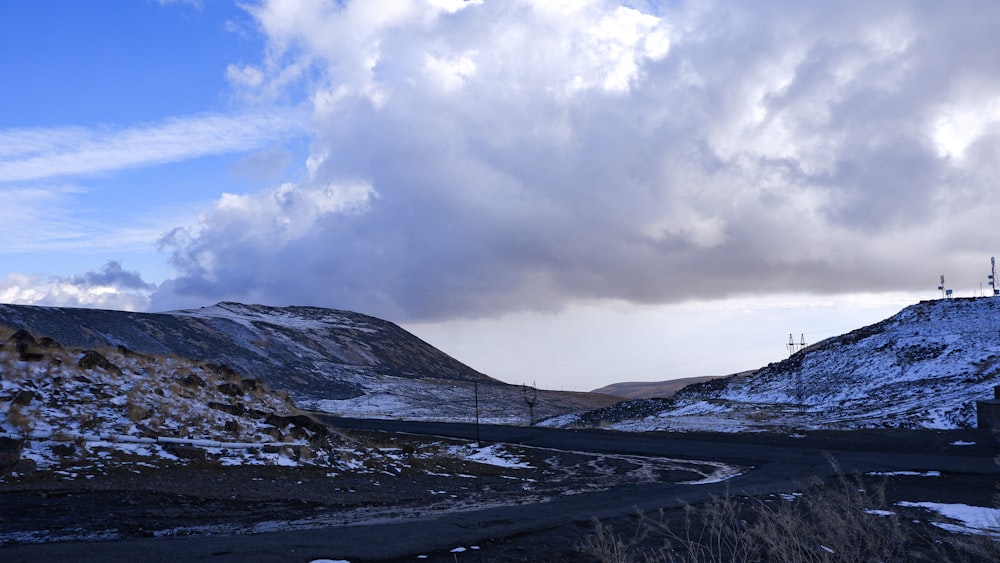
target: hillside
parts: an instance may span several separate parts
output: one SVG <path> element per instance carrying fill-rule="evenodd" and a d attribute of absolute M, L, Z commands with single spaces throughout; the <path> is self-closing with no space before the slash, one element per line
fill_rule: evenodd
<path fill-rule="evenodd" d="M 807 347 L 788 358 L 755 371 L 689 386 L 667 401 L 635 401 L 592 412 L 577 420 L 605 424 L 626 430 L 761 430 L 786 428 L 813 429 L 817 428 L 840 429 L 893 427 L 912 428 L 964 428 L 976 425 L 975 401 L 993 397 L 993 386 L 1000 384 L 1000 299 L 988 298 L 922 301 L 883 321 Z M 561 423 L 574 423 L 568 416 Z"/>
<path fill-rule="evenodd" d="M 224 302 L 211 307 L 162 313 L 138 313 L 89 309 L 0 305 L 0 327 L 26 331 L 38 338 L 48 339 L 73 349 L 126 350 L 147 356 L 173 357 L 227 367 L 243 378 L 258 380 L 271 390 L 287 392 L 296 407 L 350 416 L 365 416 L 470 420 L 474 418 L 477 390 L 481 398 L 480 413 L 486 420 L 529 423 L 533 414 L 525 399 L 535 401 L 534 419 L 613 403 L 614 399 L 593 395 L 530 391 L 497 381 L 463 364 L 391 322 L 358 313 L 314 307 L 273 307 Z"/>
<path fill-rule="evenodd" d="M 272 393 L 260 380 L 246 379 L 218 365 L 172 357 L 149 356 L 123 349 L 98 351 L 67 348 L 48 338 L 35 339 L 28 331 L 0 328 L 0 476 L 16 467 L 22 473 L 57 468 L 68 476 L 80 471 L 104 471 L 114 467 L 211 460 L 222 465 L 242 464 L 319 465 L 343 472 L 365 457 L 349 440 L 298 412 L 285 393 Z"/>
<path fill-rule="evenodd" d="M 632 399 L 663 398 L 671 397 L 680 390 L 686 386 L 716 379 L 723 376 L 700 376 L 652 382 L 621 382 L 612 384 L 596 389 L 592 392 L 605 394 Z"/>

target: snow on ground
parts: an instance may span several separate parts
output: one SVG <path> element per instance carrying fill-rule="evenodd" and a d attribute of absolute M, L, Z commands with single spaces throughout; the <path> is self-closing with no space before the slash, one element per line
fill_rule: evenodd
<path fill-rule="evenodd" d="M 755 371 L 685 387 L 650 415 L 649 405 L 637 400 L 611 408 L 596 421 L 593 412 L 546 422 L 552 426 L 597 425 L 624 431 L 721 431 L 726 432 L 880 428 L 886 427 L 948 429 L 973 427 L 976 423 L 976 401 L 994 398 L 994 386 L 1000 385 L 1000 298 L 930 300 L 908 307 L 889 319 L 812 345 L 781 361 Z"/>
<path fill-rule="evenodd" d="M 501 444 L 495 444 L 487 446 L 475 446 L 472 443 L 452 446 L 447 449 L 449 454 L 455 457 L 478 463 L 508 468 L 533 468 L 530 464 L 515 454 L 509 451 Z"/>
<path fill-rule="evenodd" d="M 870 472 L 866 475 L 875 476 L 909 476 L 932 477 L 940 477 L 941 473 L 938 471 L 927 471 L 923 472 L 911 471 L 895 471 L 891 472 Z"/>
<path fill-rule="evenodd" d="M 8 342 L 0 351 L 0 438 L 25 440 L 19 454 L 21 462 L 13 471 L 64 470 L 66 476 L 128 463 L 188 463 L 201 457 L 223 464 L 323 465 L 339 472 L 373 463 L 353 460 L 369 455 L 341 436 L 331 434 L 300 416 L 286 394 L 269 392 L 259 381 L 243 379 L 220 366 L 172 357 L 152 357 L 121 350 L 102 350 L 99 356 L 78 350 L 65 350 L 57 345 L 28 344 L 31 356 L 24 356 Z M 79 365 L 87 358 L 99 358 L 98 365 Z"/>
<path fill-rule="evenodd" d="M 906 507 L 917 507 L 926 509 L 955 522 L 933 522 L 937 526 L 954 533 L 988 534 L 1000 537 L 1000 508 L 991 508 L 967 505 L 930 502 L 913 502 L 903 501 L 896 504 Z"/>
<path fill-rule="evenodd" d="M 366 390 L 362 396 L 341 400 L 311 400 L 299 401 L 302 408 L 346 417 L 451 422 L 473 422 L 478 421 L 485 424 L 500 424 L 529 425 L 531 421 L 531 411 L 525 402 L 523 388 L 504 384 L 493 385 L 468 381 L 405 378 L 388 376 L 370 377 L 364 376 L 359 378 L 359 384 Z M 544 411 L 539 407 L 538 417 Z"/>

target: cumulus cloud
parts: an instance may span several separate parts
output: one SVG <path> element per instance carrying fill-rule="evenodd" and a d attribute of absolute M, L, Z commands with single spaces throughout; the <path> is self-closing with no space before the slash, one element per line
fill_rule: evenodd
<path fill-rule="evenodd" d="M 1000 24 L 1000 5 L 974 4 L 761 1 L 750 4 L 692 1 L 669 3 L 525 0 L 469 2 L 398 0 L 378 3 L 302 0 L 295 2 L 262 1 L 248 7 L 269 44 L 259 63 L 229 69 L 231 84 L 248 97 L 301 96 L 312 104 L 313 139 L 307 177 L 254 196 L 224 196 L 196 229 L 174 231 L 162 240 L 179 274 L 155 294 L 153 308 L 200 304 L 220 298 L 344 307 L 408 321 L 485 316 L 506 312 L 556 310 L 574 301 L 611 298 L 645 304 L 758 293 L 910 290 L 933 284 L 941 271 L 974 285 L 995 244 L 989 237 L 1000 207 L 993 194 L 997 163 L 1000 80 L 993 32 Z"/>
<path fill-rule="evenodd" d="M 149 306 L 151 292 L 157 289 L 155 285 L 143 281 L 139 272 L 125 271 L 118 261 L 109 261 L 97 270 L 67 277 L 15 274 L 10 275 L 0 281 L 0 302 L 30 305 L 94 308 L 133 311 L 143 311 Z"/>

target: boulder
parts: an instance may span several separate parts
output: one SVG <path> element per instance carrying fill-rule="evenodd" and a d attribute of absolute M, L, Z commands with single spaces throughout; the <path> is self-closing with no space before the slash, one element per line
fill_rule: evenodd
<path fill-rule="evenodd" d="M 198 387 L 198 388 L 206 386 L 206 382 L 202 378 L 197 375 L 193 373 L 187 373 L 184 377 L 179 379 L 180 384 L 186 387 L 193 388 Z"/>
<path fill-rule="evenodd" d="M 76 453 L 77 449 L 75 444 L 71 443 L 62 443 L 51 446 L 53 453 L 62 457 L 67 457 L 72 456 Z"/>
<path fill-rule="evenodd" d="M 221 393 L 228 396 L 233 397 L 239 397 L 243 395 L 243 390 L 238 384 L 234 383 L 224 383 L 216 386 L 217 390 Z"/>
<path fill-rule="evenodd" d="M 26 390 L 19 390 L 14 396 L 12 400 L 12 404 L 20 406 L 27 406 L 34 400 L 37 395 L 34 391 Z"/>
<path fill-rule="evenodd" d="M 25 440 L 17 440 L 10 438 L 0 437 L 0 475 L 3 475 L 11 471 L 19 461 L 22 448 Z"/>
<path fill-rule="evenodd" d="M 246 412 L 246 406 L 243 403 L 229 404 L 211 401 L 206 405 L 210 408 L 236 416 L 243 416 Z"/>
<path fill-rule="evenodd" d="M 90 370 L 97 368 L 101 368 L 110 373 L 118 376 L 122 375 L 121 369 L 98 352 L 91 350 L 87 350 L 80 359 L 77 364 L 79 368 Z"/>

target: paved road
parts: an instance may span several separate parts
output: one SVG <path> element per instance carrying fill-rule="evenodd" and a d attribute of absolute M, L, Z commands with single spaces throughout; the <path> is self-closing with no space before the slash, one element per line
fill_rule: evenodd
<path fill-rule="evenodd" d="M 103 543 L 52 544 L 0 550 L 5 561 L 32 561 L 65 558 L 77 561 L 118 561 L 130 560 L 159 561 L 198 560 L 247 563 L 254 561 L 309 561 L 320 557 L 354 561 L 404 561 L 423 553 L 447 554 L 451 546 L 492 545 L 492 556 L 507 548 L 539 553 L 543 543 L 581 533 L 593 518 L 608 519 L 624 517 L 638 509 L 649 511 L 679 506 L 681 502 L 697 503 L 726 490 L 758 494 L 788 490 L 812 476 L 824 476 L 832 472 L 825 451 L 847 471 L 937 470 L 957 475 L 996 476 L 997 445 L 992 436 L 963 431 L 827 432 L 794 437 L 764 434 L 644 434 L 481 425 L 477 435 L 483 442 L 503 442 L 569 450 L 721 461 L 749 468 L 745 473 L 724 483 L 694 486 L 669 483 L 619 486 L 607 491 L 559 497 L 543 504 L 501 507 L 428 518 L 356 526 L 229 537 L 156 538 Z M 474 425 L 327 418 L 327 422 L 342 428 L 423 434 L 476 439 L 477 429 Z"/>
<path fill-rule="evenodd" d="M 433 435 L 570 450 L 720 461 L 753 466 L 780 464 L 819 466 L 819 474 L 828 472 L 827 452 L 847 471 L 888 471 L 896 469 L 940 470 L 967 473 L 995 474 L 998 468 L 993 459 L 1000 451 L 997 441 L 990 434 L 968 430 L 940 431 L 931 430 L 853 431 L 827 431 L 796 434 L 742 433 L 630 433 L 596 430 L 577 430 L 463 423 L 424 422 L 343 418 L 321 415 L 324 421 L 338 428 Z"/>

